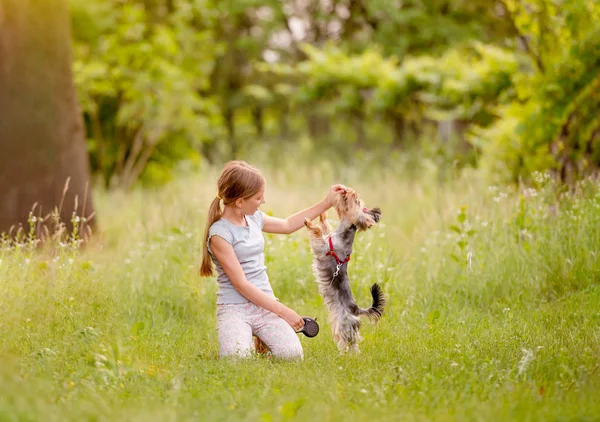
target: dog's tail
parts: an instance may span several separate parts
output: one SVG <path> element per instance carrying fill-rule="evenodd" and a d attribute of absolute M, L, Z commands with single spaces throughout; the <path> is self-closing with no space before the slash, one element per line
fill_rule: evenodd
<path fill-rule="evenodd" d="M 358 315 L 366 316 L 374 323 L 378 321 L 381 317 L 383 313 L 386 304 L 386 300 L 380 286 L 376 283 L 371 286 L 371 293 L 373 300 L 371 307 L 367 309 L 358 308 Z"/>

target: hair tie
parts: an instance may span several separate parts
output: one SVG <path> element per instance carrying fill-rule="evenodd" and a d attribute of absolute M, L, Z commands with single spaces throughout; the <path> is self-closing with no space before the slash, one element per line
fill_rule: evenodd
<path fill-rule="evenodd" d="M 222 200 L 222 198 L 217 192 L 216 198 L 220 200 Z"/>

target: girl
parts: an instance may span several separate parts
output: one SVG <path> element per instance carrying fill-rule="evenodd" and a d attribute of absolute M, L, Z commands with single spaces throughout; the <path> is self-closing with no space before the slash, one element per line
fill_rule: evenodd
<path fill-rule="evenodd" d="M 274 356 L 285 359 L 303 359 L 303 351 L 296 332 L 303 327 L 304 321 L 298 313 L 279 302 L 275 297 L 268 278 L 264 261 L 264 239 L 261 232 L 287 234 L 293 233 L 303 227 L 305 218 L 313 219 L 331 207 L 335 194 L 345 188 L 341 185 L 332 185 L 324 200 L 285 219 L 270 217 L 259 211 L 259 206 L 265 202 L 264 197 L 266 181 L 257 169 L 242 161 L 231 161 L 225 165 L 218 181 L 218 193 L 210 206 L 204 240 L 200 275 L 213 276 L 213 262 L 216 266 L 218 287 L 217 300 L 217 326 L 220 356 L 249 356 L 253 349 L 253 335 L 262 341 L 271 351 Z"/>

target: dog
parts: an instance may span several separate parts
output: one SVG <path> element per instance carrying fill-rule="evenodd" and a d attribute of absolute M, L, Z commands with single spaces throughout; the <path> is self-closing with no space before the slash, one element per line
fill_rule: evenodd
<path fill-rule="evenodd" d="M 341 353 L 348 352 L 359 353 L 358 343 L 362 340 L 359 331 L 361 324 L 360 316 L 365 316 L 375 323 L 380 319 L 383 313 L 386 300 L 380 287 L 376 282 L 371 288 L 371 293 L 373 300 L 371 307 L 367 309 L 360 308 L 353 297 L 348 276 L 348 263 L 357 231 L 365 231 L 378 223 L 381 217 L 381 212 L 379 208 L 368 209 L 355 191 L 349 187 L 335 196 L 334 207 L 340 220 L 339 227 L 333 232 L 325 214 L 321 214 L 316 225 L 306 217 L 305 224 L 309 232 L 310 245 L 313 256 L 313 263 L 312 267 L 318 283 L 319 291 L 329 312 L 329 321 L 332 329 L 333 337 Z"/>

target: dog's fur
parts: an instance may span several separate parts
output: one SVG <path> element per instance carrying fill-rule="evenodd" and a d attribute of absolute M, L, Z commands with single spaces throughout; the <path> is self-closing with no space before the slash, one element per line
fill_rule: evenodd
<path fill-rule="evenodd" d="M 386 301 L 379 285 L 375 284 L 370 288 L 373 302 L 370 308 L 364 310 L 358 306 L 352 294 L 347 270 L 348 262 L 342 265 L 337 275 L 335 275 L 338 263 L 330 253 L 329 238 L 331 236 L 334 250 L 341 261 L 351 254 L 356 232 L 367 230 L 380 220 L 381 213 L 380 208 L 366 209 L 358 194 L 353 190 L 348 188 L 335 196 L 334 207 L 340 220 L 339 226 L 333 233 L 324 213 L 320 217 L 320 222 L 315 224 L 306 218 L 305 224 L 310 234 L 310 243 L 313 256 L 313 270 L 317 279 L 319 290 L 329 311 L 329 319 L 334 338 L 340 351 L 359 352 L 358 343 L 362 340 L 359 331 L 361 324 L 360 316 L 367 316 L 372 322 L 376 322 L 381 318 Z"/>

